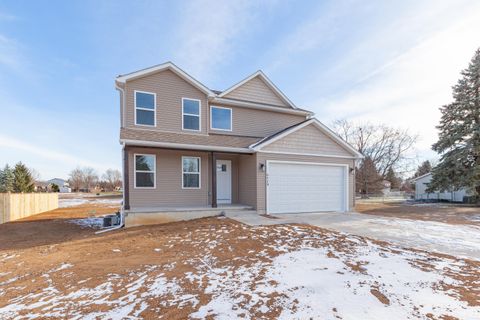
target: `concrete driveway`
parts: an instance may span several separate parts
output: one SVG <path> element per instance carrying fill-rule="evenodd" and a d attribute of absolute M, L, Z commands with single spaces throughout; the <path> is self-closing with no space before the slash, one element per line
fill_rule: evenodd
<path fill-rule="evenodd" d="M 307 224 L 333 230 L 390 242 L 403 246 L 434 252 L 443 253 L 459 257 L 480 260 L 480 227 L 469 225 L 456 225 L 438 222 L 414 220 L 377 216 L 355 213 L 306 213 L 273 215 L 269 218 L 259 215 L 252 211 L 246 212 L 231 212 L 227 216 L 238 221 L 252 226 L 295 223 Z"/>

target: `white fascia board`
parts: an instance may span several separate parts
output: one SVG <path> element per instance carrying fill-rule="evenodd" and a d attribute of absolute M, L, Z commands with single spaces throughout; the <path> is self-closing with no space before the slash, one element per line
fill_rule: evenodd
<path fill-rule="evenodd" d="M 226 104 L 235 106 L 262 110 L 278 112 L 283 113 L 296 114 L 301 115 L 306 117 L 314 114 L 311 112 L 302 110 L 283 107 L 270 106 L 252 102 L 243 101 L 224 98 L 218 96 L 211 99 L 211 102 L 219 104 Z"/>
<path fill-rule="evenodd" d="M 275 85 L 261 70 L 259 70 L 254 73 L 236 84 L 219 94 L 218 97 L 223 97 L 254 78 L 258 76 L 262 78 L 268 86 L 282 98 L 282 100 L 292 107 L 293 109 L 297 109 L 296 105 L 277 87 Z"/>
<path fill-rule="evenodd" d="M 116 81 L 123 83 L 129 80 L 132 80 L 138 78 L 168 69 L 172 71 L 182 78 L 209 96 L 213 97 L 217 95 L 200 82 L 171 62 L 167 62 L 165 63 L 141 70 L 124 75 L 121 75 L 116 78 Z"/>
<path fill-rule="evenodd" d="M 271 139 L 265 138 L 266 141 L 263 142 L 262 140 L 248 147 L 256 151 L 259 151 L 266 146 L 278 140 L 311 124 L 315 125 L 318 128 L 328 136 L 339 144 L 353 154 L 355 159 L 361 159 L 365 157 L 332 131 L 326 126 L 316 119 L 313 118 L 305 122 L 286 131 Z"/>
<path fill-rule="evenodd" d="M 421 179 L 430 175 L 432 175 L 432 173 L 431 172 L 427 173 L 418 177 L 417 177 L 411 180 L 414 182 L 415 182 L 420 179 Z"/>
<path fill-rule="evenodd" d="M 128 146 L 158 147 L 162 148 L 183 149 L 190 150 L 209 151 L 226 152 L 245 153 L 250 154 L 255 152 L 251 149 L 245 148 L 226 147 L 216 146 L 198 145 L 188 144 L 184 144 L 164 142 L 160 142 L 140 140 L 120 139 L 120 143 L 122 143 Z"/>

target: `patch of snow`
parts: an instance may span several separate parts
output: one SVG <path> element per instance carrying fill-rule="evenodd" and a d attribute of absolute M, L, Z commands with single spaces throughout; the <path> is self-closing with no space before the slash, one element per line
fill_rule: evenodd
<path fill-rule="evenodd" d="M 90 217 L 92 218 L 87 218 L 77 219 L 67 220 L 70 222 L 78 225 L 82 227 L 82 228 L 86 228 L 101 229 L 103 226 L 103 218 L 101 217 Z"/>
<path fill-rule="evenodd" d="M 76 206 L 84 204 L 110 204 L 116 206 L 120 205 L 122 201 L 122 198 L 110 198 L 102 199 L 102 197 L 94 198 L 89 198 L 78 196 L 79 197 L 71 198 L 60 198 L 59 201 L 59 206 L 60 208 Z"/>

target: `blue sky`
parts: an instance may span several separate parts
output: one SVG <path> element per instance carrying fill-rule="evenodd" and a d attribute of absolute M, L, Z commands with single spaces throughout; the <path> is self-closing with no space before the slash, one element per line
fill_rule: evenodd
<path fill-rule="evenodd" d="M 428 150 L 437 137 L 435 128 L 440 116 L 438 107 L 451 101 L 451 87 L 458 79 L 460 70 L 466 67 L 476 48 L 480 46 L 480 1 L 209 1 L 5 1 L 0 3 L 0 165 L 22 161 L 39 172 L 42 178 L 67 177 L 69 171 L 77 166 L 92 166 L 100 173 L 108 168 L 120 168 L 119 121 L 118 93 L 114 89 L 114 76 L 171 60 L 212 89 L 223 90 L 261 68 L 296 105 L 315 111 L 318 118 L 327 124 L 340 117 L 356 121 L 380 122 L 412 130 L 421 136 L 416 150 L 419 160 L 434 158 L 435 154 Z"/>

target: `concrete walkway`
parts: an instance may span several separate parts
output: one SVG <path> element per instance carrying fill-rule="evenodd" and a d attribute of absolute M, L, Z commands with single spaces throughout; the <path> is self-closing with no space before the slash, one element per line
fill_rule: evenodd
<path fill-rule="evenodd" d="M 354 213 L 310 213 L 274 215 L 270 218 L 258 215 L 255 211 L 240 211 L 227 214 L 228 217 L 238 221 L 252 226 L 297 223 L 311 225 L 346 233 L 369 237 L 375 239 L 392 242 L 402 246 L 415 248 L 433 252 L 443 253 L 459 257 L 480 260 L 480 227 L 468 225 L 455 225 L 438 222 L 413 220 L 385 217 Z"/>

